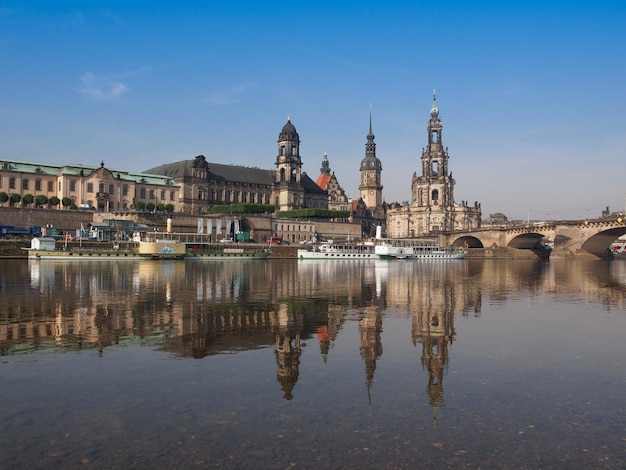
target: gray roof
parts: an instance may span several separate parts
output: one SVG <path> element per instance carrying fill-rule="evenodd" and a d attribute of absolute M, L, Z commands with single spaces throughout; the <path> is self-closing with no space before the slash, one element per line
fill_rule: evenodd
<path fill-rule="evenodd" d="M 194 165 L 200 165 L 206 168 L 208 173 L 208 177 L 210 181 L 224 182 L 236 182 L 245 184 L 271 186 L 274 184 L 274 171 L 253 167 L 249 167 L 237 165 L 228 165 L 216 163 L 206 162 L 203 156 L 199 156 L 192 160 L 187 160 L 175 162 L 163 165 L 147 170 L 146 173 L 163 175 L 173 179 L 191 176 Z M 324 194 L 327 192 L 319 187 L 306 173 L 302 173 L 301 182 L 303 188 L 306 192 L 313 193 Z"/>
<path fill-rule="evenodd" d="M 207 162 L 207 170 L 209 180 L 221 182 L 235 182 L 259 185 L 273 185 L 273 171 L 253 167 L 249 167 L 237 165 L 229 165 Z M 191 176 L 194 165 L 194 160 L 184 160 L 159 166 L 146 171 L 146 173 L 164 175 L 173 179 Z"/>

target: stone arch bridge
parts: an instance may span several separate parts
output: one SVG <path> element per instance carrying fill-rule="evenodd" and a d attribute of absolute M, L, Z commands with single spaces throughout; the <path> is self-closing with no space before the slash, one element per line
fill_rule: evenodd
<path fill-rule="evenodd" d="M 474 248 L 510 248 L 534 250 L 539 256 L 549 246 L 566 254 L 586 256 L 590 255 L 601 258 L 613 258 L 609 245 L 622 235 L 626 234 L 626 224 L 623 219 L 599 219 L 579 221 L 566 221 L 508 226 L 501 226 L 485 227 L 469 231 L 458 231 L 440 234 L 440 242 L 444 244 Z"/>

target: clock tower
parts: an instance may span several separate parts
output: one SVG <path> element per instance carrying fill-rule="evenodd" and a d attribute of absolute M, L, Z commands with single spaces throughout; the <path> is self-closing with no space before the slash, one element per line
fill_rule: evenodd
<path fill-rule="evenodd" d="M 376 145 L 374 141 L 374 136 L 372 132 L 372 125 L 371 106 L 370 108 L 369 131 L 367 138 L 367 142 L 365 146 L 365 158 L 361 161 L 360 168 L 360 174 L 361 178 L 359 188 L 361 198 L 369 209 L 375 214 L 382 208 L 383 199 L 382 192 L 383 187 L 381 183 L 381 178 L 382 166 L 381 162 L 376 156 Z"/>

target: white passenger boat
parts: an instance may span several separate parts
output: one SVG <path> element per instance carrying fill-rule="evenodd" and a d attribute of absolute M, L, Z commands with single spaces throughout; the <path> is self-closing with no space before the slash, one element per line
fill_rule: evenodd
<path fill-rule="evenodd" d="M 379 257 L 374 251 L 374 245 L 370 244 L 355 244 L 349 243 L 343 244 L 327 243 L 323 243 L 310 249 L 298 249 L 297 253 L 298 259 L 378 259 Z"/>
<path fill-rule="evenodd" d="M 374 250 L 377 255 L 382 259 L 431 259 L 435 260 L 454 259 L 461 259 L 465 258 L 467 251 L 457 247 L 449 246 L 440 246 L 437 240 L 433 239 L 403 239 L 377 238 Z"/>

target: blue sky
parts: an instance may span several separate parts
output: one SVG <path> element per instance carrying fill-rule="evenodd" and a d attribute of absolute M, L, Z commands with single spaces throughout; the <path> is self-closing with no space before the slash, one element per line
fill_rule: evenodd
<path fill-rule="evenodd" d="M 626 148 L 626 7 L 625 1 L 315 1 L 97 2 L 42 1 L 0 2 L 0 158 L 57 163 L 78 163 L 137 171 L 203 154 L 211 162 L 274 168 L 279 133 L 289 114 L 300 135 L 303 168 L 314 180 L 319 174 L 323 155 L 326 151 L 333 171 L 350 197 L 358 197 L 359 163 L 364 156 L 370 104 L 386 202 L 411 200 L 411 174 L 421 171 L 421 150 L 427 143 L 426 127 L 434 88 L 443 124 L 442 140 L 450 152 L 449 167 L 456 181 L 455 201 L 482 202 L 483 217 L 499 211 L 514 219 L 569 219 L 599 216 L 604 208 L 625 211 L 626 189 L 619 169 L 624 165 Z"/>

